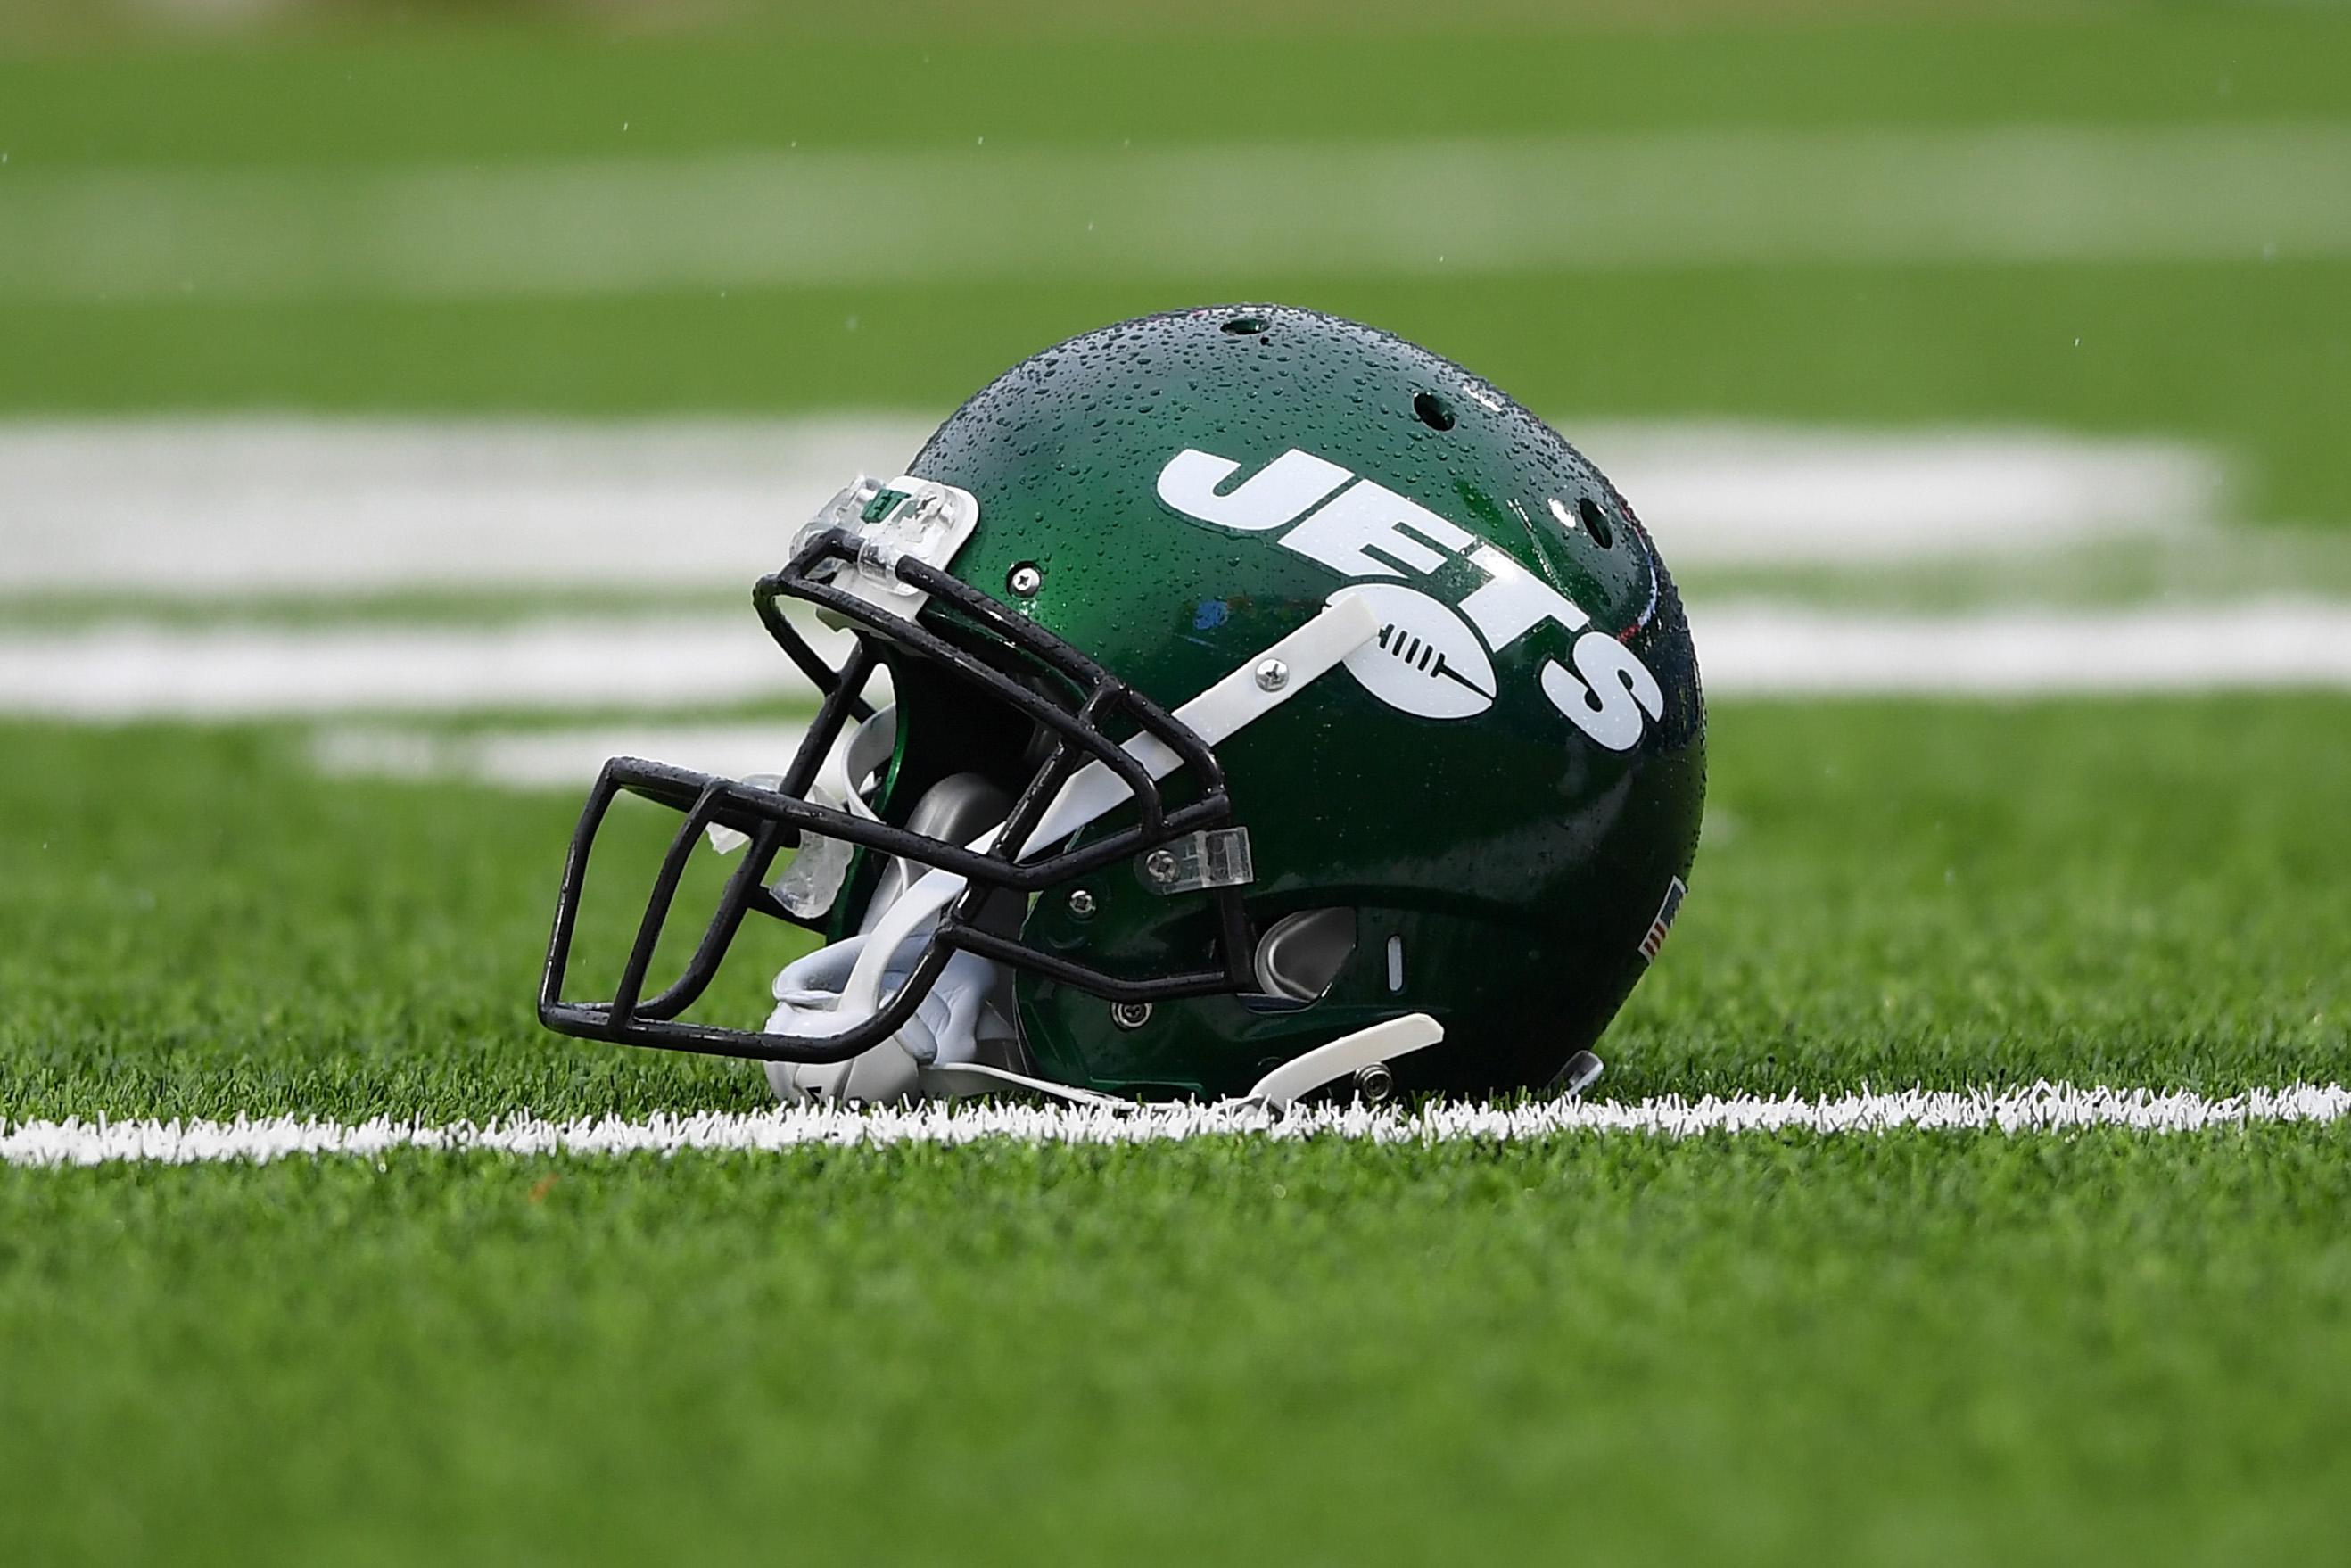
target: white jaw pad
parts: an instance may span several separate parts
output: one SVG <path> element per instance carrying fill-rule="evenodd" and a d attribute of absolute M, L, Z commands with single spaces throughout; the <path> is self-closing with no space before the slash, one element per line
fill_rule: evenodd
<path fill-rule="evenodd" d="M 1288 1105 L 1301 1096 L 1373 1063 L 1392 1061 L 1399 1057 L 1442 1041 L 1444 1028 L 1426 1013 L 1412 1013 L 1373 1025 L 1327 1043 L 1279 1066 L 1258 1082 L 1246 1098 L 1275 1106 Z"/>
<path fill-rule="evenodd" d="M 1360 595 L 1343 591 L 1311 621 L 1270 645 L 1176 710 L 1174 716 L 1211 747 L 1220 744 L 1333 669 L 1377 634 L 1379 614 Z M 934 869 L 914 882 L 877 923 L 837 1006 L 840 1012 L 855 1019 L 876 1012 L 887 959 L 914 930 L 934 920 L 966 886 L 964 876 Z M 1087 763 L 1063 786 L 1020 852 L 1025 860 L 1068 838 L 1130 798 L 1132 790 L 1117 774 L 1098 760 Z M 1153 779 L 1162 779 L 1181 764 L 1179 754 L 1152 736 L 1138 735 L 1123 745 Z M 1270 661 L 1287 667 L 1287 678 L 1268 689 L 1256 674 Z M 994 830 L 972 841 L 970 849 L 984 853 L 996 839 Z"/>

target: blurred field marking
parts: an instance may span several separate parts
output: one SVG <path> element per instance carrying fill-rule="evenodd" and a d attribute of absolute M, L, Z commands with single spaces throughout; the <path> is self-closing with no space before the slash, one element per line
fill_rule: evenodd
<path fill-rule="evenodd" d="M 799 526 L 858 472 L 900 473 L 937 422 L 919 415 L 808 416 L 781 421 L 650 421 L 622 423 L 225 418 L 0 422 L 0 588 L 17 591 L 125 589 L 155 593 L 221 594 L 308 591 L 595 585 L 720 588 L 736 594 L 780 563 Z"/>
<path fill-rule="evenodd" d="M 528 622 L 496 629 L 398 625 L 305 628 L 192 628 L 116 622 L 51 632 L 0 633 L 0 713 L 98 722 L 160 718 L 228 721 L 381 709 L 441 713 L 510 708 L 703 705 L 814 695 L 813 689 L 771 643 L 747 608 L 739 616 Z"/>
<path fill-rule="evenodd" d="M 732 616 L 532 622 L 493 630 L 444 627 L 190 628 L 124 622 L 0 635 L 0 715 L 98 722 L 161 719 L 223 721 L 381 711 L 443 713 L 510 708 L 683 707 L 813 695 L 747 612 Z M 1921 616 L 1852 613 L 1750 601 L 1697 606 L 1692 618 L 1707 691 L 1715 697 L 1792 697 L 1847 695 L 2091 695 L 2306 687 L 2351 690 L 2351 603 L 2276 599 L 2123 610 L 2037 609 Z"/>
<path fill-rule="evenodd" d="M 857 472 L 899 473 L 929 434 L 931 418 L 904 414 L 595 423 L 222 418 L 0 423 L 0 591 L 215 595 L 365 590 L 603 586 L 714 589 L 734 595 L 779 562 L 799 524 Z M 2102 538 L 2189 532 L 2224 509 L 2221 465 L 2195 445 L 2157 440 L 2096 439 L 2032 429 L 1884 431 L 1702 423 L 1566 421 L 1562 426 L 1632 498 L 1674 566 L 1879 562 L 2036 551 Z"/>
<path fill-rule="evenodd" d="M 2205 260 L 2351 255 L 2351 126 L 2323 124 L 1832 131 L 1750 130 L 1511 141 L 1442 140 L 1162 148 L 990 147 L 897 152 L 758 152 L 674 158 L 411 168 L 208 172 L 0 170 L 0 297 L 52 298 L 573 296 L 683 288 L 1051 277 L 1242 277 L 1268 270 L 1405 276 L 1527 267 L 1606 268 L 1688 263 Z"/>
<path fill-rule="evenodd" d="M 2351 604 L 2274 599 L 2213 605 L 2177 604 L 2130 610 L 2020 609 L 1930 616 L 1855 613 L 1751 601 L 1706 604 L 1692 611 L 1693 632 L 1706 690 L 1713 697 L 1796 697 L 1848 695 L 2092 695 L 2304 687 L 2351 689 Z"/>
<path fill-rule="evenodd" d="M 641 724 L 561 729 L 516 729 L 468 734 L 382 727 L 324 729 L 311 739 L 310 758 L 319 771 L 333 777 L 373 777 L 416 780 L 455 779 L 515 789 L 576 789 L 593 779 L 608 758 L 633 755 L 730 778 L 784 772 L 806 732 L 806 726 L 780 719 L 773 723 L 695 726 Z"/>
<path fill-rule="evenodd" d="M 1142 1106 L 1131 1111 L 1016 1104 L 863 1111 L 817 1109 L 558 1122 L 529 1118 L 433 1124 L 379 1119 L 355 1124 L 300 1118 L 0 1123 L 0 1164 L 34 1166 L 257 1162 L 300 1156 L 371 1157 L 402 1150 L 603 1157 L 705 1151 L 777 1152 L 809 1146 L 881 1146 L 909 1143 L 964 1145 L 994 1139 L 1075 1144 L 1144 1144 L 1216 1135 L 1352 1139 L 1398 1145 L 1620 1134 L 1682 1139 L 1717 1134 L 1869 1135 L 1912 1130 L 2007 1135 L 2053 1134 L 2107 1128 L 2159 1134 L 2338 1121 L 2351 1114 L 2351 1089 L 2305 1083 L 2225 1097 L 2040 1082 L 2025 1089 L 1849 1094 L 1836 1097 L 1566 1102 L 1505 1109 L 1457 1104 L 1419 1111 L 1306 1107 L 1278 1114 L 1241 1104 Z"/>

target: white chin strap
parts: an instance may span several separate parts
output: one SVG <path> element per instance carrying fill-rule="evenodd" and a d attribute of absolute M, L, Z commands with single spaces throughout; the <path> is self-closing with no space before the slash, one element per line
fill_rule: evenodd
<path fill-rule="evenodd" d="M 923 1078 L 931 1070 L 972 1061 L 977 1054 L 978 1026 L 998 980 L 998 965 L 967 951 L 952 956 L 913 1014 L 894 1035 L 846 1061 L 827 1064 L 777 1062 L 767 1064 L 771 1088 L 786 1102 L 857 1100 L 873 1104 L 927 1095 Z M 873 941 L 870 934 L 860 934 L 820 949 L 788 966 L 777 977 L 769 1031 L 839 1032 L 851 1026 L 836 1005 L 857 963 Z M 885 974 L 893 991 L 906 981 L 927 944 L 927 931 L 901 945 Z"/>
<path fill-rule="evenodd" d="M 987 1004 L 1001 978 L 998 964 L 958 952 L 898 1033 L 847 1061 L 835 1064 L 769 1063 L 767 1075 L 778 1098 L 789 1103 L 854 1100 L 869 1103 L 1022 1089 L 1085 1103 L 1125 1103 L 1104 1096 L 1008 1071 L 980 1061 L 983 1030 L 1009 1030 Z M 777 977 L 768 1033 L 839 1034 L 875 1018 L 913 971 L 945 912 L 967 886 L 961 875 L 931 869 L 883 909 L 868 912 L 865 931 L 794 962 Z M 1212 748 L 1334 668 L 1378 633 L 1379 617 L 1360 595 L 1342 591 L 1316 616 L 1177 708 L 1173 716 Z M 1442 1038 L 1442 1028 L 1423 1013 L 1387 1021 L 1318 1048 L 1267 1076 L 1255 1096 L 1280 1103 L 1369 1063 L 1425 1047 Z M 1064 784 L 1019 852 L 1025 861 L 1053 849 L 1129 799 L 1133 792 L 1117 773 L 1097 759 L 1086 764 Z M 1181 766 L 1177 752 L 1146 733 L 1123 745 L 1155 781 Z M 984 854 L 998 837 L 993 828 L 967 846 Z"/>

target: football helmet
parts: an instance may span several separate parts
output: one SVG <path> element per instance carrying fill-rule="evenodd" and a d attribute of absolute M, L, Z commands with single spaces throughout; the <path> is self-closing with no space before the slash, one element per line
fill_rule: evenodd
<path fill-rule="evenodd" d="M 604 767 L 572 839 L 541 984 L 540 1019 L 568 1035 L 763 1060 L 779 1097 L 875 1102 L 1017 1088 L 1084 1097 L 1294 1096 L 1331 1083 L 1366 1094 L 1577 1087 L 1598 1070 L 1589 1049 L 1654 958 L 1680 904 L 1698 837 L 1704 786 L 1704 699 L 1682 604 L 1647 532 L 1603 475 L 1542 422 L 1465 369 L 1384 332 L 1309 310 L 1250 306 L 1186 310 L 1109 326 L 1029 358 L 971 397 L 893 479 L 854 481 L 808 523 L 753 598 L 767 630 L 822 695 L 815 722 L 780 777 L 735 780 L 624 757 Z M 684 813 L 610 999 L 565 998 L 579 898 L 598 826 L 623 791 Z M 778 976 L 764 1029 L 685 1021 L 747 917 L 799 925 L 822 940 Z M 646 974 L 688 858 L 705 832 L 741 856 L 681 977 L 651 995 Z M 821 655 L 788 603 L 849 632 L 838 664 Z"/>

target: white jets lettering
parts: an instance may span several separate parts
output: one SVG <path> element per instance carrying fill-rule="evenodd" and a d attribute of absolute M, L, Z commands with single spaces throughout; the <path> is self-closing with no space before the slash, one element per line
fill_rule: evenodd
<path fill-rule="evenodd" d="M 1663 716 L 1663 693 L 1652 674 L 1620 643 L 1603 632 L 1592 632 L 1576 640 L 1571 653 L 1582 680 L 1570 674 L 1556 661 L 1546 661 L 1540 672 L 1540 682 L 1547 698 L 1591 737 L 1611 750 L 1627 750 L 1638 742 L 1645 728 L 1644 714 L 1652 719 Z"/>
<path fill-rule="evenodd" d="M 1170 507 L 1198 522 L 1249 534 L 1288 528 L 1275 542 L 1352 580 L 1431 577 L 1449 560 L 1467 560 L 1485 580 L 1452 608 L 1414 587 L 1384 589 L 1381 643 L 1346 664 L 1376 697 L 1405 711 L 1433 718 L 1469 717 L 1491 706 L 1491 676 L 1476 643 L 1498 652 L 1547 622 L 1570 633 L 1573 673 L 1558 660 L 1545 660 L 1539 672 L 1540 686 L 1551 705 L 1599 746 L 1622 752 L 1638 744 L 1648 722 L 1663 716 L 1665 697 L 1656 677 L 1627 647 L 1590 624 L 1589 613 L 1505 552 L 1419 504 L 1315 455 L 1293 448 L 1228 490 L 1239 464 L 1194 448 L 1175 455 L 1159 476 L 1156 493 Z"/>
<path fill-rule="evenodd" d="M 1480 542 L 1468 558 L 1488 574 L 1489 580 L 1472 592 L 1461 602 L 1460 611 L 1485 638 L 1489 645 L 1498 649 L 1510 643 L 1542 621 L 1549 620 L 1572 633 L 1582 631 L 1590 619 L 1584 612 L 1495 546 Z"/>
<path fill-rule="evenodd" d="M 1283 527 L 1337 491 L 1353 476 L 1348 470 L 1301 450 L 1291 449 L 1230 492 L 1217 490 L 1239 467 L 1238 463 L 1187 448 L 1167 463 L 1157 481 L 1157 494 L 1169 506 L 1192 517 L 1233 530 L 1254 532 Z"/>
<path fill-rule="evenodd" d="M 1358 483 L 1300 523 L 1280 543 L 1349 577 L 1399 577 L 1404 573 L 1392 560 L 1415 572 L 1427 574 L 1440 569 L 1448 554 L 1459 556 L 1477 542 L 1473 536 L 1423 507 L 1368 479 Z"/>

